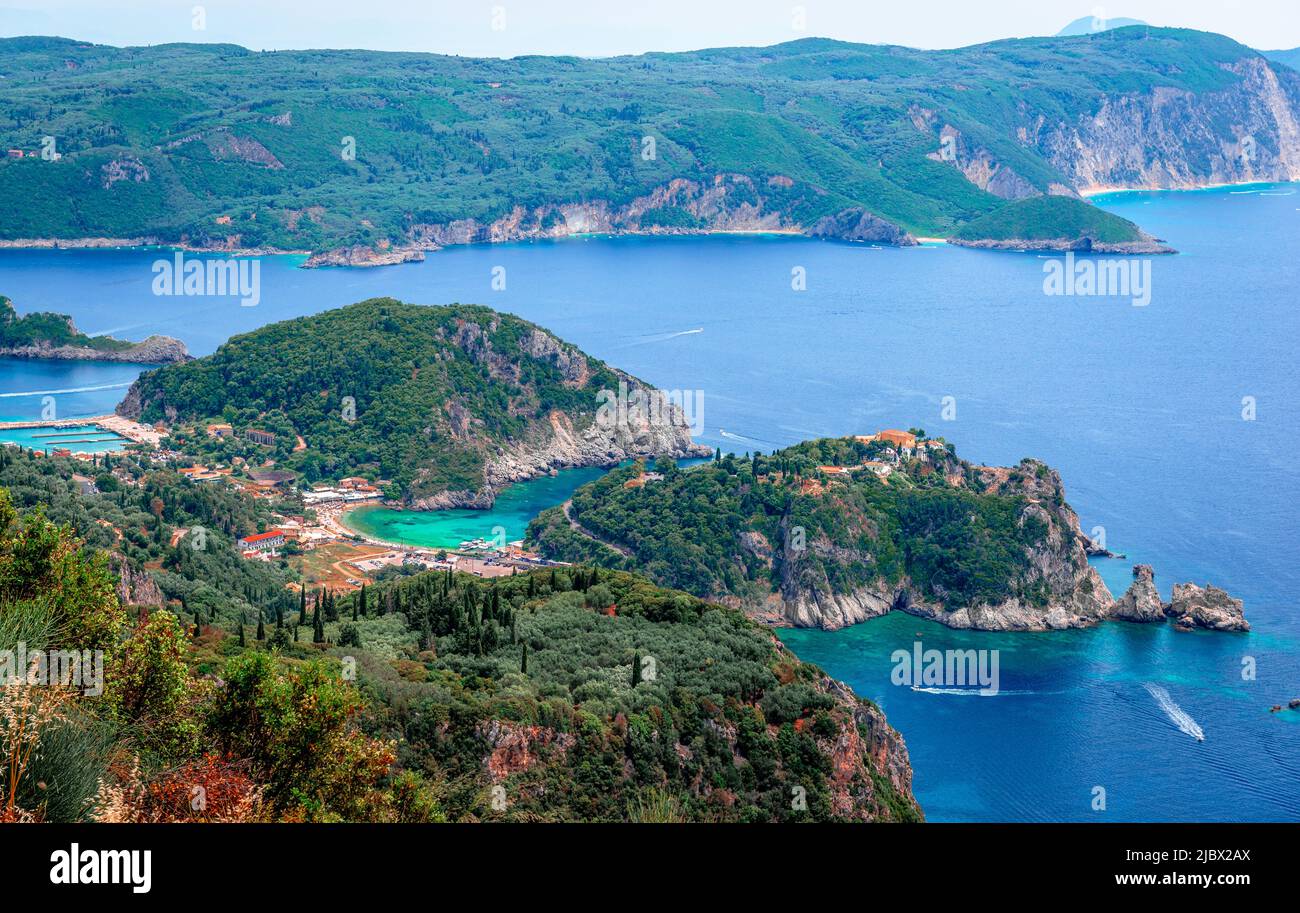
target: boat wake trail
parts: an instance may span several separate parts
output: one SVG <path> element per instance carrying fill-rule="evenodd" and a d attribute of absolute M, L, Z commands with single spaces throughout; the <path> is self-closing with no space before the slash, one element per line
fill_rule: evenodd
<path fill-rule="evenodd" d="M 118 383 L 74 388 L 0 393 L 0 398 L 11 398 L 91 392 L 124 388 L 131 386 L 131 381 Z"/>
<path fill-rule="evenodd" d="M 684 336 L 700 334 L 704 333 L 704 327 L 662 333 L 651 334 L 621 345 L 613 347 L 618 349 L 664 342 Z"/>
<path fill-rule="evenodd" d="M 1175 702 L 1164 687 L 1148 682 L 1144 682 L 1143 686 L 1152 696 L 1163 711 L 1179 730 L 1199 741 L 1204 741 L 1204 733 L 1200 725 Z"/>
<path fill-rule="evenodd" d="M 719 429 L 720 436 L 732 440 L 748 443 L 772 446 L 771 442 L 760 439 L 757 439 L 729 432 L 724 429 Z"/>

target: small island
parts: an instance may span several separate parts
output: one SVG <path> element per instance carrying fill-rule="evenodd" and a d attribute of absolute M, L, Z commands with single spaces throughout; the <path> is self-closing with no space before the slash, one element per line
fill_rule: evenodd
<path fill-rule="evenodd" d="M 105 335 L 91 337 L 80 332 L 69 316 L 48 312 L 35 312 L 19 317 L 9 298 L 0 295 L 0 356 L 47 359 L 108 361 L 147 364 L 162 364 L 187 361 L 191 358 L 183 342 L 168 336 L 152 335 L 140 342 L 124 341 Z"/>

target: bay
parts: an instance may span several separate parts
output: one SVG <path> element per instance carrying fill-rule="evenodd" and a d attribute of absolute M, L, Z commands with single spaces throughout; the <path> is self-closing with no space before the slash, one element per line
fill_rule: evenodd
<path fill-rule="evenodd" d="M 704 392 L 704 443 L 735 451 L 768 450 L 807 438 L 913 426 L 947 437 L 968 460 L 1003 464 L 1034 455 L 1059 469 L 1086 531 L 1097 529 L 1129 560 L 1098 563 L 1113 593 L 1126 587 L 1132 562 L 1151 563 L 1164 596 L 1174 581 L 1214 582 L 1245 601 L 1251 634 L 1222 635 L 1120 624 L 1061 634 L 1007 635 L 956 632 L 900 615 L 837 632 L 781 631 L 796 652 L 880 702 L 912 751 L 918 797 L 931 820 L 1300 820 L 1299 733 L 1293 713 L 1270 714 L 1269 707 L 1300 695 L 1300 583 L 1295 506 L 1300 502 L 1300 370 L 1297 365 L 1300 203 L 1293 184 L 1182 193 L 1128 193 L 1097 200 L 1169 241 L 1180 254 L 1151 260 L 1151 301 L 1137 308 L 1128 297 L 1046 296 L 1042 256 L 930 245 L 896 249 L 783 237 L 593 238 L 442 250 L 417 266 L 301 271 L 299 257 L 263 257 L 261 304 L 243 309 L 237 299 L 157 298 L 149 291 L 156 251 L 0 251 L 0 290 L 20 308 L 70 312 L 84 332 L 170 333 L 204 355 L 233 333 L 380 294 L 422 303 L 475 302 L 514 312 L 662 388 Z M 920 639 L 928 649 L 959 646 L 1000 651 L 1003 691 L 987 699 L 890 685 L 891 653 Z M 136 366 L 0 361 L 0 395 L 129 381 Z M 61 416 L 109 411 L 122 389 L 54 394 Z M 4 416 L 35 415 L 40 396 L 0 398 Z M 1106 789 L 1106 810 L 1093 810 L 1096 787 Z M 505 268 L 506 289 L 492 290 L 496 267 Z M 1203 731 L 1204 742 L 1187 734 L 1187 718 Z"/>

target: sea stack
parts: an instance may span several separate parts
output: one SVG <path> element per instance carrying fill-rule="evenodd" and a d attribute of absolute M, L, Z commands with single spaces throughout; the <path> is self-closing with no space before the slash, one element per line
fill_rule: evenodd
<path fill-rule="evenodd" d="M 1163 621 L 1165 617 L 1165 612 L 1154 582 L 1154 572 L 1151 566 L 1143 564 L 1133 566 L 1133 575 L 1134 581 L 1122 597 L 1112 604 L 1107 617 L 1133 622 L 1144 623 Z"/>

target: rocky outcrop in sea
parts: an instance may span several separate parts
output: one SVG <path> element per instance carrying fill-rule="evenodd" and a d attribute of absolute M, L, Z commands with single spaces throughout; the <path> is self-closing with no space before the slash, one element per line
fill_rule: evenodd
<path fill-rule="evenodd" d="M 1170 603 L 1165 606 L 1165 614 L 1180 628 L 1200 628 L 1218 631 L 1250 631 L 1250 624 L 1245 620 L 1242 600 L 1234 598 L 1220 588 L 1210 585 L 1203 588 L 1192 583 L 1174 584 Z"/>
<path fill-rule="evenodd" d="M 104 349 L 69 345 L 53 346 L 47 343 L 14 347 L 0 348 L 0 356 L 40 359 L 69 360 L 85 360 L 149 364 L 162 364 L 192 360 L 184 343 L 172 337 L 160 335 L 153 335 L 124 349 Z"/>
<path fill-rule="evenodd" d="M 1115 602 L 1108 613 L 1108 617 L 1121 620 L 1143 623 L 1161 621 L 1165 619 L 1164 608 L 1154 582 L 1154 570 L 1148 565 L 1136 565 L 1133 569 L 1134 582 L 1123 596 Z"/>

